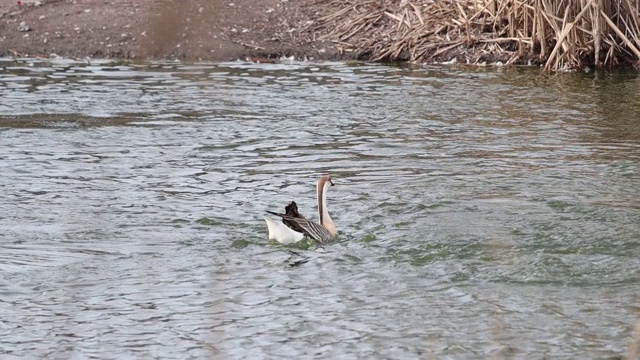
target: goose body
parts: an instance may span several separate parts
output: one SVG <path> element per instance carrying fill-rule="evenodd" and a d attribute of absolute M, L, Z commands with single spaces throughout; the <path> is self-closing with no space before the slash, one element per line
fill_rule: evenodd
<path fill-rule="evenodd" d="M 306 236 L 311 238 L 317 241 L 324 242 L 329 240 L 336 236 L 337 232 L 335 226 L 328 212 L 326 204 L 326 193 L 329 187 L 334 185 L 329 175 L 325 175 L 320 177 L 317 183 L 317 192 L 319 223 L 316 223 L 307 219 L 298 212 L 297 204 L 293 201 L 285 207 L 285 213 L 267 212 L 281 218 L 281 222 L 276 222 L 265 217 L 267 225 L 270 240 L 275 240 L 283 244 L 290 244 L 295 243 L 301 240 Z"/>

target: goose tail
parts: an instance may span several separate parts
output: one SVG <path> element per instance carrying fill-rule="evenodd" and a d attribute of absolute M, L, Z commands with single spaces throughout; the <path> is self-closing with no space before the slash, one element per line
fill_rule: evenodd
<path fill-rule="evenodd" d="M 267 225 L 268 229 L 268 240 L 275 240 L 283 244 L 290 244 L 295 243 L 303 239 L 304 234 L 294 231 L 282 223 L 273 221 L 265 217 L 264 219 Z M 269 212 L 275 215 L 279 215 L 280 214 Z"/>

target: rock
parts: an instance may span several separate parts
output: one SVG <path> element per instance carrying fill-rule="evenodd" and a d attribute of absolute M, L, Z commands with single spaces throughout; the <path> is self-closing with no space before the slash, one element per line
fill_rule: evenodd
<path fill-rule="evenodd" d="M 33 30 L 25 23 L 27 22 L 23 21 L 19 24 L 19 28 L 18 28 L 20 32 L 27 32 Z"/>

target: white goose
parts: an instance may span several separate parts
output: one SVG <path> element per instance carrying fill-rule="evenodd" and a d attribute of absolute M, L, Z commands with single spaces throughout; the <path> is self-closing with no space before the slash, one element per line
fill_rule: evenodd
<path fill-rule="evenodd" d="M 285 208 L 285 214 L 268 211 L 267 212 L 282 218 L 282 222 L 276 222 L 269 219 L 265 218 L 268 227 L 269 237 L 270 240 L 275 240 L 283 244 L 290 244 L 295 243 L 303 239 L 305 235 L 317 241 L 324 242 L 329 240 L 336 236 L 337 233 L 335 225 L 328 212 L 326 204 L 326 193 L 329 188 L 334 185 L 329 175 L 322 175 L 317 182 L 317 198 L 318 206 L 319 224 L 309 220 L 298 213 L 297 204 L 293 201 Z"/>

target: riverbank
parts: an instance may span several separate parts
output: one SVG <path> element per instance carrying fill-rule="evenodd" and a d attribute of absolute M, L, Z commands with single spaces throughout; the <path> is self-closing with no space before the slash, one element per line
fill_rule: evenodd
<path fill-rule="evenodd" d="M 640 56 L 640 18 L 638 14 L 639 0 L 605 2 L 592 0 L 554 1 L 483 0 L 453 1 L 442 0 L 396 1 L 372 0 L 338 0 L 323 2 L 312 0 L 268 0 L 257 2 L 246 0 L 213 0 L 200 3 L 189 0 L 115 0 L 110 2 L 99 0 L 74 1 L 68 0 L 30 1 L 0 5 L 0 56 L 141 59 L 172 59 L 222 61 L 250 58 L 259 61 L 287 56 L 317 60 L 336 60 L 357 59 L 375 61 L 405 61 L 417 63 L 454 62 L 477 65 L 542 65 L 548 70 L 587 70 L 591 68 L 638 67 Z"/>
<path fill-rule="evenodd" d="M 297 42 L 296 26 L 301 20 L 302 8 L 311 9 L 314 2 L 306 0 L 293 2 L 274 0 L 266 0 L 258 2 L 250 0 L 212 0 L 203 2 L 178 0 L 115 0 L 110 2 L 101 0 L 73 1 L 59 0 L 24 2 L 19 6 L 16 1 L 0 4 L 0 56 L 30 57 L 101 58 L 130 59 L 170 59 L 224 61 L 253 56 L 293 55 L 299 57 L 317 57 L 328 59 L 341 57 L 337 50 L 315 50 L 316 44 Z"/>

